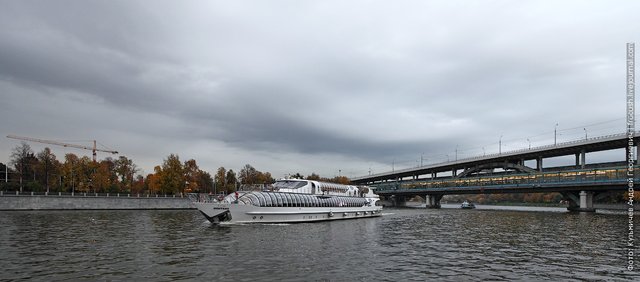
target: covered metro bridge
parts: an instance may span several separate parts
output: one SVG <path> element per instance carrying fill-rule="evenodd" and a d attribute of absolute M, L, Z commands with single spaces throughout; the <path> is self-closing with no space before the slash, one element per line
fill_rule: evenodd
<path fill-rule="evenodd" d="M 593 201 L 604 196 L 606 192 L 627 190 L 629 178 L 625 161 L 587 164 L 587 153 L 627 148 L 625 156 L 629 155 L 628 146 L 630 138 L 626 133 L 593 137 L 537 147 L 455 160 L 446 162 L 352 178 L 351 183 L 376 187 L 376 193 L 393 201 L 397 205 L 403 205 L 408 197 L 425 196 L 427 207 L 439 207 L 442 195 L 455 194 L 526 193 L 549 192 L 559 192 L 570 204 L 568 208 L 572 210 L 593 211 Z M 545 159 L 563 156 L 575 156 L 575 165 L 549 168 L 542 166 Z M 640 141 L 640 134 L 636 132 L 632 136 L 634 145 Z M 638 182 L 638 170 L 634 169 L 632 178 L 634 182 Z M 528 161 L 535 161 L 535 166 L 530 167 L 524 164 Z M 636 146 L 636 161 L 640 152 Z"/>

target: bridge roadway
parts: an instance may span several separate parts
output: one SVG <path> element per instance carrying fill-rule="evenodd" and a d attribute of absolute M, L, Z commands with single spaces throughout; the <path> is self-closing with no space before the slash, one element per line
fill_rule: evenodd
<path fill-rule="evenodd" d="M 604 191 L 627 190 L 627 178 L 623 162 L 586 165 L 586 153 L 625 148 L 629 145 L 627 135 L 623 133 L 592 138 L 502 153 L 463 159 L 419 167 L 388 172 L 353 178 L 351 182 L 355 184 L 364 184 L 376 187 L 377 193 L 393 199 L 395 204 L 402 205 L 407 196 L 423 195 L 428 207 L 436 208 L 440 206 L 439 202 L 443 195 L 450 194 L 513 193 L 560 192 L 569 203 L 569 210 L 593 211 L 593 200 L 605 195 Z M 543 159 L 568 155 L 576 155 L 576 166 L 559 168 L 543 168 Z M 536 168 L 531 168 L 524 165 L 527 160 L 536 160 Z M 638 143 L 640 135 L 637 131 L 634 137 L 634 144 Z M 446 177 L 438 177 L 442 173 L 446 173 Z"/>

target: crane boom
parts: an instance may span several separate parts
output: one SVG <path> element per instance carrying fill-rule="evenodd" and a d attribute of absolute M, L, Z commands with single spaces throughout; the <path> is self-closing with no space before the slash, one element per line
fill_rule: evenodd
<path fill-rule="evenodd" d="M 96 153 L 97 151 L 110 153 L 114 154 L 118 154 L 118 152 L 109 150 L 98 149 L 96 146 L 96 140 L 93 140 L 93 147 L 83 146 L 81 145 L 65 143 L 51 140 L 47 140 L 28 137 L 19 136 L 13 135 L 7 135 L 6 137 L 8 138 L 21 140 L 34 142 L 48 144 L 56 145 L 65 147 L 69 147 L 81 149 L 90 150 L 93 152 L 93 161 L 96 161 Z"/>

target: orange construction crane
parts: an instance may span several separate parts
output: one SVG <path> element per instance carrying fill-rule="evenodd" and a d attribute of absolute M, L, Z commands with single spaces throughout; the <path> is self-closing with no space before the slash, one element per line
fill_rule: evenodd
<path fill-rule="evenodd" d="M 12 135 L 5 136 L 8 138 L 21 140 L 41 143 L 48 144 L 56 145 L 66 147 L 78 148 L 80 149 L 91 150 L 93 154 L 93 161 L 96 162 L 96 152 L 98 151 L 110 153 L 115 154 L 119 153 L 116 151 L 97 149 L 96 144 L 96 140 L 93 140 L 93 148 L 89 147 L 80 145 L 64 143 L 56 141 L 39 139 Z"/>

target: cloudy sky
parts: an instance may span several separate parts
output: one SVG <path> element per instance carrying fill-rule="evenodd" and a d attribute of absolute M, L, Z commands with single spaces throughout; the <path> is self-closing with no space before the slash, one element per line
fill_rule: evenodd
<path fill-rule="evenodd" d="M 84 144 L 79 140 L 94 140 L 131 158 L 146 174 L 173 152 L 183 160 L 196 159 L 201 168 L 213 172 L 220 166 L 237 170 L 248 163 L 279 178 L 288 173 L 358 176 L 401 168 L 453 158 L 457 147 L 458 158 L 497 152 L 501 135 L 503 151 L 552 143 L 557 122 L 558 142 L 624 131 L 625 101 L 625 42 L 640 42 L 640 1 L 211 1 L 18 1 L 2 1 L 0 12 L 0 144 L 0 162 L 8 162 L 11 149 L 20 143 L 3 136 L 12 134 Z M 62 147 L 51 147 L 60 160 L 65 153 L 92 154 Z M 43 150 L 44 144 L 30 143 L 35 151 Z M 595 154 L 589 161 L 608 157 L 604 154 Z"/>

